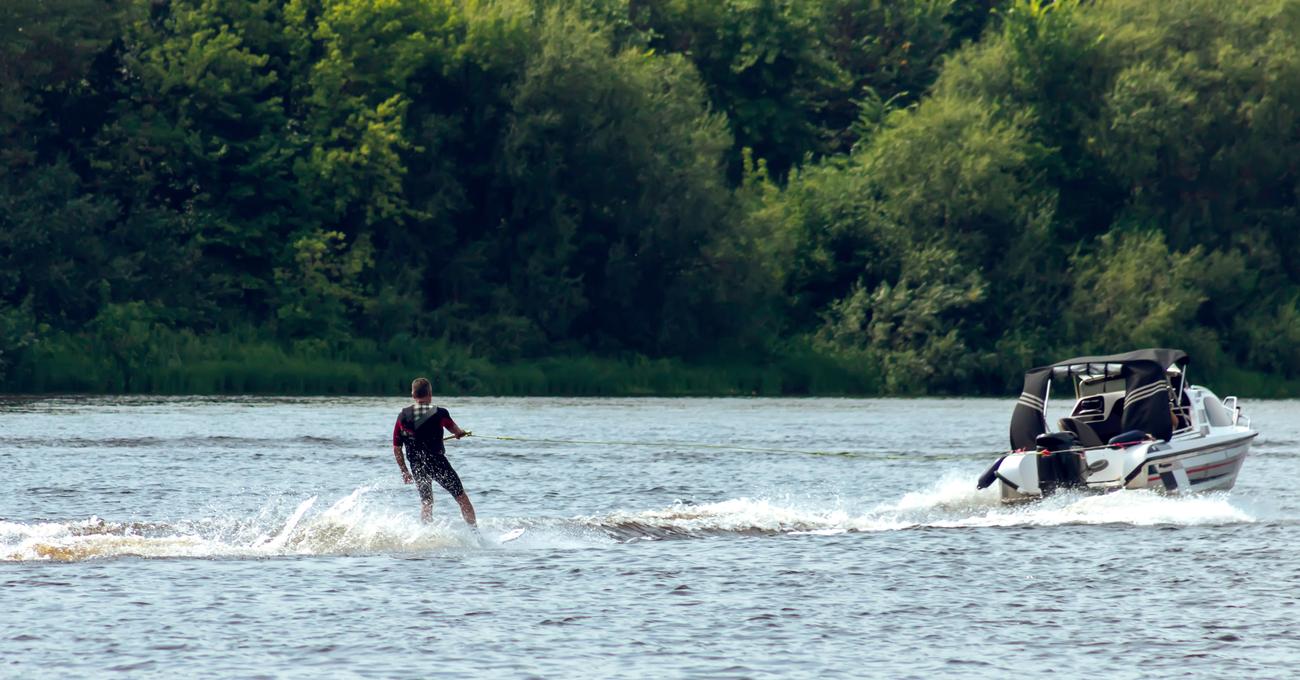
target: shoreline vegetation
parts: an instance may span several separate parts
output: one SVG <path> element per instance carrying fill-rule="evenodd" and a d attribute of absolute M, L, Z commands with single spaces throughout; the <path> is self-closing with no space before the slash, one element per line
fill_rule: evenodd
<path fill-rule="evenodd" d="M 138 343 L 139 353 L 131 356 L 90 349 L 75 336 L 64 336 L 65 344 L 41 351 L 32 363 L 10 376 L 10 392 L 31 394 L 54 393 L 196 395 L 239 394 L 404 396 L 415 376 L 429 377 L 437 394 L 499 396 L 852 396 L 880 394 L 880 384 L 868 363 L 843 356 L 819 355 L 809 348 L 793 349 L 789 354 L 760 363 L 734 359 L 690 362 L 674 358 L 566 356 L 536 358 L 501 364 L 454 347 L 443 340 L 422 342 L 402 337 L 384 347 L 362 341 L 332 350 L 319 346 L 285 347 L 274 341 L 250 341 L 234 337 L 207 338 L 180 335 Z"/>
<path fill-rule="evenodd" d="M 1177 346 L 1192 355 L 1190 380 L 1245 397 L 1300 394 L 1300 0 L 287 0 L 0 0 L 0 392 L 403 394 L 414 375 L 427 374 L 444 394 L 665 395 L 1016 395 L 1025 369 L 1069 356 Z"/>
<path fill-rule="evenodd" d="M 455 349 L 442 340 L 423 342 L 402 338 L 385 348 L 363 342 L 337 352 L 318 347 L 286 348 L 273 341 L 251 342 L 234 337 L 201 340 L 190 336 L 181 342 L 149 342 L 146 353 L 132 357 L 86 351 L 69 344 L 41 357 L 22 372 L 11 376 L 9 394 L 345 396 L 404 396 L 414 376 L 429 376 L 436 394 L 461 396 L 708 397 L 888 397 L 949 396 L 1014 397 L 1014 392 L 937 393 L 927 390 L 901 391 L 884 389 L 879 360 L 861 353 L 855 356 L 818 354 L 813 347 L 790 347 L 787 353 L 761 362 L 730 359 L 691 362 L 672 358 L 569 356 L 546 357 L 501 364 Z M 1221 396 L 1232 394 L 1245 398 L 1287 398 L 1300 394 L 1300 380 L 1278 380 L 1263 373 L 1223 368 L 1202 378 L 1193 364 L 1189 373 L 1194 384 L 1203 381 Z"/>

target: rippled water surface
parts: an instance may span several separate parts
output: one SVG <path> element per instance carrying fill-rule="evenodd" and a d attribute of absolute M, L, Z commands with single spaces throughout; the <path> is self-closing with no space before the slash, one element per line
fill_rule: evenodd
<path fill-rule="evenodd" d="M 1029 507 L 1001 508 L 992 489 L 976 493 L 973 482 L 1004 444 L 1012 400 L 668 399 L 459 399 L 444 403 L 464 429 L 510 439 L 475 438 L 449 443 L 449 453 L 480 513 L 482 541 L 467 533 L 451 500 L 439 491 L 433 524 L 421 525 L 416 490 L 401 484 L 388 439 L 401 399 L 10 399 L 0 400 L 0 675 L 17 677 L 128 676 L 404 677 L 461 674 L 471 677 L 1007 677 L 1012 674 L 1076 677 L 1287 677 L 1300 665 L 1300 490 L 1300 401 L 1245 402 L 1261 434 L 1232 493 L 1178 498 L 1133 491 L 1094 497 L 1063 495 Z M 503 534 L 521 528 L 520 539 L 499 544 Z"/>

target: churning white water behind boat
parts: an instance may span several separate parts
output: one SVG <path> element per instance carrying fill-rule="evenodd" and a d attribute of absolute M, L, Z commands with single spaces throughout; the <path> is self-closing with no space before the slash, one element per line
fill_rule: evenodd
<path fill-rule="evenodd" d="M 439 494 L 432 525 L 420 524 L 415 490 L 400 483 L 388 439 L 401 399 L 91 399 L 10 399 L 0 402 L 0 580 L 6 612 L 0 623 L 0 676 L 242 676 L 492 676 L 805 677 L 1006 677 L 1010 674 L 1125 677 L 1284 677 L 1300 664 L 1300 402 L 1243 402 L 1261 434 L 1232 492 L 1180 498 L 1132 491 L 1100 496 L 1062 494 L 1036 504 L 1008 508 L 973 483 L 1004 445 L 1013 400 L 683 399 L 459 399 L 443 402 L 463 428 L 498 437 L 450 442 L 448 451 L 479 511 L 483 540 L 467 533 L 450 499 Z"/>

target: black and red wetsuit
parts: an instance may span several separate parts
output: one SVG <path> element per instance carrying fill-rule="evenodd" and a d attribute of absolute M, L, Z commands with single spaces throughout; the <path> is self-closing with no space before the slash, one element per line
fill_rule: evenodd
<path fill-rule="evenodd" d="M 445 409 L 429 405 L 414 404 L 402 410 L 398 417 L 393 430 L 393 447 L 404 446 L 407 460 L 421 498 L 426 503 L 432 503 L 432 481 L 436 481 L 455 498 L 465 493 L 459 477 L 445 456 L 443 437 L 444 430 L 453 431 L 458 428 Z"/>

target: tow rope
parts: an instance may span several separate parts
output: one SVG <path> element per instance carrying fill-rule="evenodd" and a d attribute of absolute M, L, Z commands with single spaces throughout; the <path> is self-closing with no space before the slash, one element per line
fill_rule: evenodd
<path fill-rule="evenodd" d="M 915 459 L 916 455 L 902 454 L 875 453 L 864 451 L 836 451 L 747 446 L 671 440 L 639 441 L 599 440 L 575 440 L 475 434 L 467 431 L 465 438 L 488 439 L 507 442 L 576 445 L 661 447 L 690 448 L 704 449 L 820 456 L 842 456 L 846 457 L 868 455 L 881 460 L 906 460 Z M 965 460 L 973 457 L 1004 456 L 1015 451 L 1002 451 L 960 453 L 946 457 L 930 454 L 927 458 L 931 460 L 947 458 Z M 456 439 L 454 435 L 444 436 L 444 441 Z"/>
<path fill-rule="evenodd" d="M 512 442 L 576 445 L 619 446 L 645 446 L 691 448 L 772 453 L 781 453 L 811 455 L 856 455 L 853 451 L 820 451 L 765 447 L 759 447 L 679 441 L 628 441 L 606 440 L 574 440 L 543 438 L 532 438 L 492 435 L 484 435 L 467 432 L 466 437 Z M 444 437 L 444 441 L 455 439 L 455 435 Z"/>

